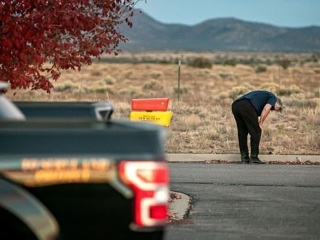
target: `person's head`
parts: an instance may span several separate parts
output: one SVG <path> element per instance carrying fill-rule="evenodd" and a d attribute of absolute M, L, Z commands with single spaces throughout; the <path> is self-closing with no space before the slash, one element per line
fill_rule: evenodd
<path fill-rule="evenodd" d="M 276 105 L 275 103 L 274 111 L 277 111 L 282 112 L 285 107 L 285 106 L 280 98 L 277 98 Z"/>

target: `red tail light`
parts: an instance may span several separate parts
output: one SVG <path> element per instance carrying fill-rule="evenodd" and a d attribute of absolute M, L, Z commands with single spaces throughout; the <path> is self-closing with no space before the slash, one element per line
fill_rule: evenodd
<path fill-rule="evenodd" d="M 169 182 L 169 172 L 167 164 L 164 162 L 140 162 L 124 161 L 120 163 L 120 178 L 134 190 L 134 222 L 139 227 L 149 227 L 163 225 L 167 222 Z"/>

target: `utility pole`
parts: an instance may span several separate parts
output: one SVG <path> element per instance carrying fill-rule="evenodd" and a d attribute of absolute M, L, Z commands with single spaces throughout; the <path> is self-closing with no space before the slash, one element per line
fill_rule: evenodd
<path fill-rule="evenodd" d="M 180 91 L 181 93 L 180 87 L 180 83 L 181 69 L 181 60 L 179 60 L 178 65 L 178 103 L 180 100 Z"/>

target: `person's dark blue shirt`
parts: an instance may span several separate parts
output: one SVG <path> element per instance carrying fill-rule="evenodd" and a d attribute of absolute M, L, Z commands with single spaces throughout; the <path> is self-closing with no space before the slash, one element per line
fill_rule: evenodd
<path fill-rule="evenodd" d="M 236 101 L 244 99 L 248 99 L 256 110 L 258 114 L 260 117 L 263 110 L 263 109 L 266 104 L 269 104 L 273 107 L 270 109 L 274 109 L 275 105 L 277 101 L 277 97 L 272 93 L 268 91 L 264 90 L 254 90 L 256 91 L 252 91 L 245 94 L 236 100 Z"/>

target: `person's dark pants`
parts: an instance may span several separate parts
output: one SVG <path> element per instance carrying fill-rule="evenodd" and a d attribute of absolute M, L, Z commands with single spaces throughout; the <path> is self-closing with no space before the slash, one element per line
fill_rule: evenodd
<path fill-rule="evenodd" d="M 249 158 L 249 154 L 247 142 L 247 137 L 250 133 L 250 140 L 251 152 L 250 157 L 257 158 L 259 154 L 259 147 L 261 136 L 261 129 L 259 125 L 258 118 L 259 117 L 255 109 L 249 100 L 241 100 L 235 101 L 232 105 L 232 112 L 234 116 L 237 125 L 238 133 L 238 138 L 241 157 L 242 160 L 248 158 Z"/>

